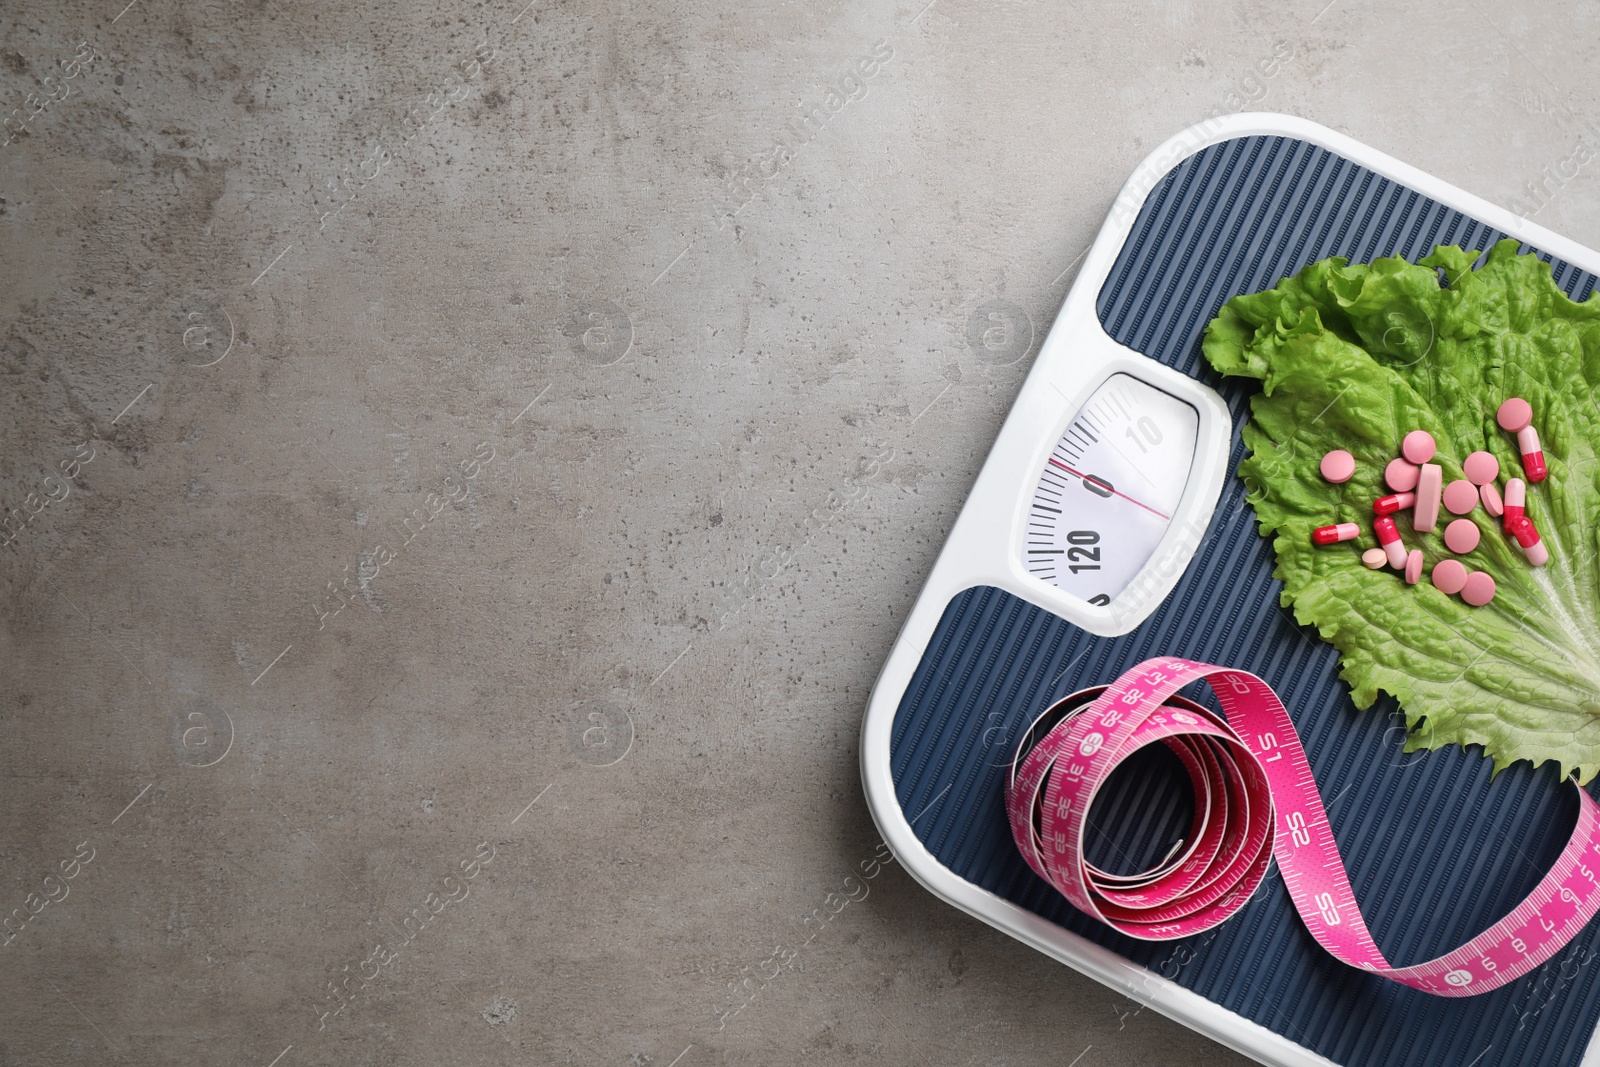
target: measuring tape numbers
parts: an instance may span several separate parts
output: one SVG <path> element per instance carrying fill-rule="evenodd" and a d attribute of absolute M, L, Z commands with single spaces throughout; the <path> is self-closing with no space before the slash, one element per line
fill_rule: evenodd
<path fill-rule="evenodd" d="M 1276 858 L 1293 904 L 1315 939 L 1338 960 L 1419 990 L 1446 997 L 1472 996 L 1506 985 L 1549 959 L 1581 931 L 1600 906 L 1600 805 L 1574 784 L 1581 805 L 1573 833 L 1550 871 L 1512 912 L 1458 949 L 1425 963 L 1396 968 L 1381 954 L 1361 915 L 1300 740 L 1282 703 L 1266 682 L 1248 672 L 1171 657 L 1145 660 L 1051 726 L 1048 711 L 1020 743 L 1007 785 L 1007 811 L 1014 838 L 1028 865 L 1082 911 L 1134 938 L 1156 941 L 1188 937 L 1220 924 L 1246 905 Z M 1115 875 L 1090 865 L 1083 851 L 1090 805 L 1116 767 L 1140 748 L 1163 743 L 1185 767 L 1193 787 L 1196 814 L 1184 841 L 1153 868 L 1133 875 Z M 1215 692 L 1226 717 L 1176 695 L 1179 689 L 1201 679 Z"/>

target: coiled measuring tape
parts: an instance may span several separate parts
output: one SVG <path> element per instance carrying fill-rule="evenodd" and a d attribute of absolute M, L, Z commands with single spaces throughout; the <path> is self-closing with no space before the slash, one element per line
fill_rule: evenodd
<path fill-rule="evenodd" d="M 1600 806 L 1576 784 L 1580 808 L 1573 834 L 1549 872 L 1512 912 L 1458 949 L 1425 963 L 1395 968 L 1380 952 L 1362 918 L 1300 741 L 1282 702 L 1263 680 L 1247 672 L 1175 658 L 1159 658 L 1138 664 L 1052 726 L 1045 715 L 1021 741 L 1007 784 L 1007 810 L 1014 838 L 1029 866 L 1078 908 L 1130 937 L 1163 941 L 1190 936 L 1219 925 L 1248 903 L 1276 856 L 1290 898 L 1315 940 L 1339 960 L 1424 992 L 1450 997 L 1472 996 L 1508 984 L 1547 960 L 1578 934 L 1600 907 Z M 1114 769 L 1138 749 L 1157 742 L 1171 749 L 1188 772 L 1195 796 L 1195 818 L 1181 848 L 1149 870 L 1128 876 L 1112 875 L 1086 862 L 1084 842 L 1090 805 Z M 1216 694 L 1226 717 L 1176 695 L 1179 688 L 1204 679 Z"/>

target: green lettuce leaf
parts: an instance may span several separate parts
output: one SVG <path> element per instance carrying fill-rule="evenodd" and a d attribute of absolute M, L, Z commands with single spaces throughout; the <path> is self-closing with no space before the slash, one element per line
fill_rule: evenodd
<path fill-rule="evenodd" d="M 1444 245 L 1415 265 L 1396 258 L 1355 266 L 1339 257 L 1316 262 L 1271 290 L 1231 299 L 1206 329 L 1203 354 L 1219 373 L 1261 380 L 1243 436 L 1250 453 L 1239 468 L 1264 536 L 1272 536 L 1284 604 L 1341 652 L 1341 672 L 1358 707 L 1370 707 L 1382 690 L 1398 698 L 1410 728 L 1407 749 L 1480 744 L 1498 771 L 1516 760 L 1548 761 L 1588 782 L 1600 769 L 1600 465 L 1600 295 L 1575 304 L 1555 285 L 1547 264 L 1501 241 L 1476 271 L 1478 253 Z M 1494 577 L 1498 594 L 1487 607 L 1474 608 L 1423 581 L 1411 588 L 1392 569 L 1369 570 L 1360 562 L 1360 551 L 1373 545 L 1371 502 L 1389 492 L 1381 478 L 1408 430 L 1427 429 L 1437 440 L 1446 483 L 1463 476 L 1460 463 L 1472 451 L 1489 451 L 1501 462 L 1501 480 L 1524 476 L 1514 439 L 1496 426 L 1495 409 L 1511 395 L 1530 401 L 1550 472 L 1546 482 L 1529 486 L 1527 508 L 1552 556 L 1548 566 L 1535 568 L 1481 506 L 1470 516 L 1481 529 L 1480 546 L 1461 561 Z M 1447 511 L 1435 531 L 1418 535 L 1405 511 L 1395 517 L 1407 546 L 1425 551 L 1425 574 L 1448 553 L 1441 539 Z M 1330 485 L 1318 473 L 1321 456 L 1340 447 L 1357 457 L 1357 475 L 1345 485 Z M 1317 548 L 1309 538 L 1314 527 L 1336 522 L 1358 522 L 1365 532 L 1359 541 Z"/>

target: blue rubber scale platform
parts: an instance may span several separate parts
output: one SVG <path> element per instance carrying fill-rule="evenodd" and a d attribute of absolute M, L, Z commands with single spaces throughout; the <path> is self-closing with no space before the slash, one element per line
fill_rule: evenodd
<path fill-rule="evenodd" d="M 1410 169 L 1300 119 L 1253 114 L 1185 132 L 1155 154 L 1118 203 L 1126 237 L 1105 256 L 1092 309 L 1110 339 L 1217 390 L 1233 417 L 1228 473 L 1198 548 L 1159 607 L 1127 634 L 1101 638 L 994 584 L 973 584 L 939 597 L 921 633 L 913 616 L 881 681 L 863 731 L 863 774 L 878 825 L 906 867 L 940 897 L 1262 1062 L 1370 1067 L 1552 1067 L 1582 1064 L 1600 1013 L 1600 924 L 1592 925 L 1556 959 L 1505 989 L 1468 999 L 1439 999 L 1366 974 L 1332 959 L 1309 937 L 1275 874 L 1240 915 L 1205 935 L 1167 944 L 1130 940 L 1076 911 L 1026 867 L 1010 837 L 1002 799 L 1007 762 L 1019 737 L 1038 714 L 1062 695 L 1108 681 L 1144 658 L 1170 654 L 1247 669 L 1271 683 L 1296 720 L 1364 915 L 1385 955 L 1398 964 L 1419 962 L 1454 948 L 1510 911 L 1552 863 L 1572 828 L 1575 806 L 1552 771 L 1518 764 L 1490 783 L 1491 765 L 1476 749 L 1403 754 L 1403 719 L 1391 700 L 1357 712 L 1337 676 L 1338 654 L 1280 608 L 1270 546 L 1258 533 L 1235 469 L 1244 452 L 1239 435 L 1254 384 L 1221 380 L 1203 365 L 1199 340 L 1209 319 L 1233 295 L 1258 291 L 1328 255 L 1363 263 L 1384 256 L 1420 257 L 1442 242 L 1483 250 L 1509 234 L 1551 261 L 1556 281 L 1577 300 L 1589 295 L 1597 277 L 1571 264 L 1600 257 L 1461 193 L 1426 195 L 1419 187 L 1450 188 L 1418 174 L 1404 183 L 1390 176 Z M 1151 864 L 1188 823 L 1191 799 L 1164 750 L 1156 747 L 1121 769 L 1090 815 L 1105 834 L 1091 843 L 1090 861 L 1130 872 Z"/>

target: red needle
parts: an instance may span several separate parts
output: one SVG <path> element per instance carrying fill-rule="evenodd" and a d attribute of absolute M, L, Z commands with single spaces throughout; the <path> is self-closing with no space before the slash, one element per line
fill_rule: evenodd
<path fill-rule="evenodd" d="M 1101 479 L 1077 471 L 1051 456 L 1047 461 L 1076 477 L 1092 482 L 1111 493 L 1165 520 L 1170 521 L 1170 517 L 1127 495 L 1115 489 Z"/>

